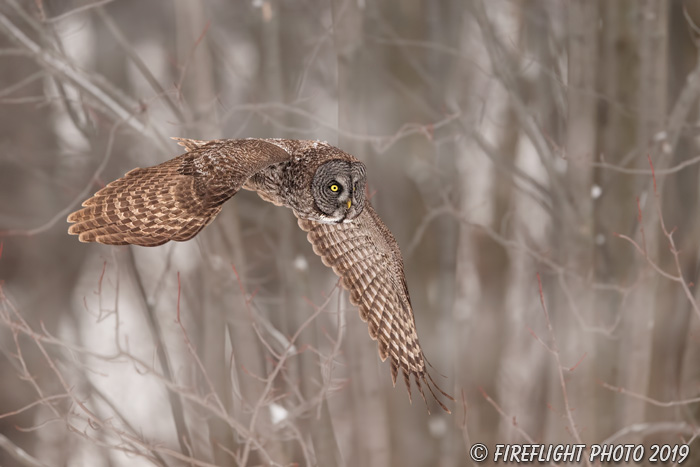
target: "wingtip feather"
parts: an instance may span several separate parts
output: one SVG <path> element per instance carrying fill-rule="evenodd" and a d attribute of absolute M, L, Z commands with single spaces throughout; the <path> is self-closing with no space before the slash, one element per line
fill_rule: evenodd
<path fill-rule="evenodd" d="M 82 243 L 89 243 L 94 242 L 96 241 L 96 237 L 93 231 L 87 231 L 79 233 L 78 240 Z"/>

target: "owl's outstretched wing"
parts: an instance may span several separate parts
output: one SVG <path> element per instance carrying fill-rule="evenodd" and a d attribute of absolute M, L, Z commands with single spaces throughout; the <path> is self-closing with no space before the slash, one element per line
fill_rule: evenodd
<path fill-rule="evenodd" d="M 153 167 L 134 169 L 121 178 L 110 183 L 83 203 L 84 208 L 69 215 L 67 220 L 73 224 L 69 229 L 70 234 L 79 235 L 79 241 L 119 245 L 132 244 L 144 246 L 158 246 L 171 240 L 184 241 L 193 237 L 214 219 L 221 209 L 223 203 L 234 195 L 253 174 L 270 165 L 289 159 L 290 155 L 279 146 L 262 140 L 252 139 L 203 141 L 178 139 L 179 143 L 187 148 L 189 152 Z"/>
<path fill-rule="evenodd" d="M 424 355 L 419 343 L 412 308 L 403 270 L 403 262 L 396 240 L 368 202 L 362 213 L 350 223 L 325 224 L 303 219 L 298 220 L 299 227 L 305 231 L 314 251 L 342 280 L 342 284 L 350 293 L 350 301 L 359 308 L 361 319 L 368 323 L 370 337 L 378 342 L 379 354 L 382 361 L 390 358 L 392 380 L 394 385 L 400 368 L 411 398 L 410 376 L 413 375 L 421 396 L 426 400 L 421 382 L 425 384 L 441 408 L 448 412 L 447 408 L 438 398 L 432 387 L 451 400 L 455 400 L 436 385 L 428 372 Z"/>

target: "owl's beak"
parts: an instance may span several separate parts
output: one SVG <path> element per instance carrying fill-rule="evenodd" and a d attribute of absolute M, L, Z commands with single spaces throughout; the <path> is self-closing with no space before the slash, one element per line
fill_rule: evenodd
<path fill-rule="evenodd" d="M 350 209 L 352 204 L 352 203 L 351 199 L 348 199 L 347 204 L 347 208 Z"/>

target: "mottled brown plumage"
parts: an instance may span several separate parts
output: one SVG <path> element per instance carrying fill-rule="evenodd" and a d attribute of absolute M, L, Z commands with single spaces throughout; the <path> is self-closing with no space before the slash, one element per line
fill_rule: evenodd
<path fill-rule="evenodd" d="M 252 175 L 274 163 L 289 159 L 291 155 L 277 145 L 255 139 L 214 141 L 207 143 L 194 140 L 180 140 L 180 144 L 188 148 L 189 152 L 153 167 L 134 169 L 121 178 L 109 184 L 83 203 L 84 208 L 69 215 L 68 222 L 76 223 L 69 228 L 69 234 L 78 234 L 81 242 L 96 242 L 115 245 L 134 244 L 144 246 L 157 246 L 171 240 L 182 241 L 189 240 L 213 220 L 220 211 L 223 203 L 235 194 Z"/>
<path fill-rule="evenodd" d="M 392 383 L 396 384 L 398 370 L 401 369 L 410 399 L 411 394 L 410 375 L 414 376 L 420 395 L 425 399 L 421 381 L 425 384 L 442 409 L 449 411 L 435 394 L 431 385 L 448 398 L 453 399 L 439 388 L 427 371 L 425 359 L 418 340 L 413 312 L 403 270 L 403 262 L 398 245 L 391 233 L 368 202 L 361 214 L 350 223 L 323 224 L 303 219 L 298 220 L 299 226 L 308 233 L 307 237 L 315 253 L 321 257 L 325 265 L 331 267 L 342 280 L 342 286 L 350 292 L 350 301 L 359 308 L 361 319 L 368 323 L 370 337 L 378 342 L 380 359 L 384 361 L 390 357 Z"/>
<path fill-rule="evenodd" d="M 335 147 L 317 141 L 270 139 L 248 139 L 204 141 L 175 138 L 189 152 L 156 166 L 135 169 L 100 190 L 83 204 L 84 208 L 69 215 L 69 233 L 79 235 L 80 241 L 119 245 L 157 246 L 171 240 L 184 241 L 193 237 L 220 212 L 222 204 L 242 188 L 256 191 L 264 200 L 292 209 L 316 254 L 342 278 L 342 284 L 350 293 L 350 301 L 359 308 L 361 318 L 368 323 L 370 336 L 377 341 L 381 360 L 390 359 L 392 380 L 395 385 L 399 368 L 411 395 L 410 378 L 412 374 L 424 401 L 423 382 L 443 410 L 449 411 L 436 395 L 433 387 L 446 397 L 452 399 L 435 384 L 427 370 L 424 356 L 418 340 L 412 308 L 404 274 L 402 257 L 396 241 L 364 196 L 365 168 L 357 159 Z"/>

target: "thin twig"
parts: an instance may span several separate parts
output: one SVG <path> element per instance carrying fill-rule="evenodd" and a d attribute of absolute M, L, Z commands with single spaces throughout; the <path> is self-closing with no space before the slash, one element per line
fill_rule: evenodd
<path fill-rule="evenodd" d="M 602 168 L 624 174 L 633 175 L 651 175 L 652 171 L 649 169 L 633 168 L 629 168 L 605 162 L 593 162 L 590 164 L 594 167 Z M 674 174 L 690 166 L 700 163 L 700 156 L 696 156 L 671 167 L 657 170 L 656 175 L 669 175 Z"/>
<path fill-rule="evenodd" d="M 43 70 L 31 74 L 25 78 L 16 83 L 9 86 L 1 90 L 0 91 L 0 98 L 7 96 L 39 79 L 44 77 L 45 73 Z"/>
<path fill-rule="evenodd" d="M 499 414 L 503 418 L 510 421 L 513 428 L 522 436 L 524 440 L 531 444 L 535 444 L 535 440 L 518 424 L 515 416 L 512 416 L 506 413 L 494 399 L 489 396 L 483 388 L 479 387 L 479 390 L 484 398 Z M 550 460 L 549 465 L 553 466 L 557 466 L 559 465 L 551 461 Z"/>
<path fill-rule="evenodd" d="M 624 427 L 603 440 L 599 445 L 614 444 L 620 444 L 620 440 L 625 439 L 633 435 L 635 440 L 640 440 L 654 434 L 663 434 L 667 433 L 682 434 L 697 436 L 700 431 L 698 428 L 684 422 L 655 422 L 651 423 L 638 423 Z"/>
<path fill-rule="evenodd" d="M 89 183 L 87 183 L 84 189 L 74 197 L 72 201 L 64 208 L 56 213 L 51 219 L 41 225 L 31 229 L 0 230 L 0 237 L 21 236 L 33 236 L 44 232 L 50 229 L 58 222 L 66 219 L 66 217 L 74 208 L 77 203 L 87 198 L 89 194 L 93 192 L 94 188 L 93 182 L 98 179 L 110 160 L 112 153 L 113 145 L 116 133 L 119 128 L 124 122 L 120 121 L 114 124 L 111 129 L 108 138 L 104 156 L 101 162 L 93 173 Z"/>
<path fill-rule="evenodd" d="M 147 126 L 136 117 L 135 113 L 139 106 L 136 102 L 130 100 L 114 88 L 107 92 L 99 86 L 112 86 L 104 79 L 94 78 L 68 63 L 67 59 L 60 57 L 54 52 L 41 46 L 30 38 L 14 24 L 7 16 L 0 12 L 0 30 L 12 41 L 32 53 L 36 60 L 51 71 L 61 76 L 79 88 L 96 102 L 101 104 L 119 120 L 124 122 L 138 132 L 147 135 L 151 134 L 154 142 L 164 147 L 166 140 L 158 129 L 152 125 Z M 115 101 L 114 95 L 119 95 L 122 102 Z M 99 81 L 100 85 L 96 84 L 95 80 Z"/>
<path fill-rule="evenodd" d="M 629 390 L 623 387 L 615 386 L 605 382 L 599 382 L 603 387 L 612 391 L 620 393 L 645 402 L 658 407 L 672 407 L 688 405 L 700 402 L 700 397 L 679 400 L 667 401 L 661 401 Z"/>
<path fill-rule="evenodd" d="M 92 3 L 85 4 L 55 16 L 45 19 L 45 21 L 49 23 L 56 22 L 60 21 L 70 16 L 74 15 L 78 13 L 84 12 L 94 8 L 100 8 L 108 4 L 113 2 L 115 0 L 99 0 Z"/>
<path fill-rule="evenodd" d="M 0 447 L 22 466 L 27 467 L 48 467 L 47 465 L 34 458 L 4 435 L 0 433 Z"/>
<path fill-rule="evenodd" d="M 165 379 L 175 384 L 175 381 L 170 362 L 166 350 L 163 332 L 152 304 L 148 302 L 148 295 L 145 290 L 144 283 L 137 265 L 133 251 L 133 246 L 128 249 L 129 264 L 134 276 L 135 282 L 141 297 L 150 332 L 155 345 L 159 362 Z M 183 404 L 179 394 L 169 389 L 168 394 L 171 411 L 175 425 L 179 444 L 182 453 L 191 453 L 188 449 L 187 442 L 190 438 L 189 430 L 185 421 Z"/>
<path fill-rule="evenodd" d="M 118 26 L 107 12 L 100 6 L 96 11 L 109 30 L 125 52 L 158 96 L 163 96 L 166 103 L 180 123 L 186 121 L 186 119 L 180 108 L 176 104 L 172 98 L 171 94 L 166 91 L 152 73 L 146 64 L 140 57 Z"/>
<path fill-rule="evenodd" d="M 537 277 L 541 305 L 545 318 L 548 331 L 552 342 L 550 348 L 545 346 L 555 359 L 559 381 L 561 387 L 566 417 L 570 426 L 572 435 L 578 444 L 584 444 L 574 419 L 573 418 L 573 410 L 569 403 L 567 386 L 560 357 L 560 353 L 558 347 L 556 338 L 546 305 L 540 274 L 538 272 Z M 590 466 L 590 462 L 586 456 L 586 464 Z M 578 364 L 571 368 L 572 371 Z"/>

